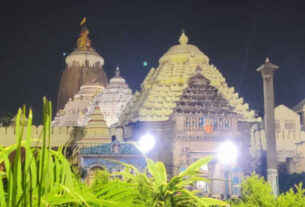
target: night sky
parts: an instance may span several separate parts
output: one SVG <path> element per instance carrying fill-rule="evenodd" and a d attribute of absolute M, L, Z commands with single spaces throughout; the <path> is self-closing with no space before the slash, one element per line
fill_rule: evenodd
<path fill-rule="evenodd" d="M 275 105 L 282 104 L 292 107 L 305 97 L 305 3 L 301 1 L 258 1 L 250 0 L 230 1 L 226 0 L 194 1 L 189 0 L 179 1 L 156 0 L 152 1 L 132 1 L 128 0 L 120 1 L 79 1 L 75 0 L 67 1 L 63 0 L 39 1 L 10 1 L 2 2 L 0 12 L 1 22 L 0 45 L 0 112 L 8 111 L 15 114 L 18 107 L 24 104 L 31 106 L 36 114 L 36 123 L 39 118 L 42 106 L 42 97 L 45 95 L 56 104 L 59 83 L 62 72 L 65 68 L 65 58 L 62 53 L 71 53 L 75 47 L 80 28 L 79 23 L 83 16 L 87 16 L 87 25 L 90 30 L 90 37 L 94 48 L 105 60 L 104 69 L 110 79 L 114 74 L 115 66 L 119 64 L 122 75 L 133 90 L 139 90 L 141 83 L 151 67 L 158 67 L 158 60 L 169 48 L 176 44 L 183 28 L 189 38 L 189 43 L 198 46 L 209 58 L 211 63 L 215 65 L 225 77 L 228 84 L 236 89 L 252 109 L 263 110 L 263 99 L 262 80 L 260 74 L 255 71 L 264 61 L 267 55 L 271 61 L 281 67 L 275 74 Z M 143 67 L 143 61 L 147 61 L 149 66 Z"/>

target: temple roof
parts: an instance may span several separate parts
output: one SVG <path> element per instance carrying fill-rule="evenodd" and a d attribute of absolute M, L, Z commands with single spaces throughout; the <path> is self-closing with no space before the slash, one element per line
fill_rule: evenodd
<path fill-rule="evenodd" d="M 182 33 L 180 39 L 180 44 L 172 47 L 160 58 L 158 68 L 152 68 L 141 85 L 141 91 L 136 93 L 125 109 L 120 118 L 120 124 L 125 124 L 138 121 L 167 121 L 175 108 L 183 93 L 183 91 L 188 85 L 189 78 L 194 75 L 195 71 L 198 66 L 202 69 L 201 74 L 210 81 L 210 85 L 215 87 L 226 101 L 227 100 L 230 106 L 234 107 L 234 111 L 242 115 L 242 120 L 247 121 L 261 121 L 257 119 L 253 110 L 249 110 L 249 105 L 243 102 L 243 98 L 239 97 L 238 93 L 236 93 L 233 87 L 228 87 L 225 79 L 215 66 L 209 64 L 209 58 L 195 46 L 188 43 L 188 39 L 184 33 Z"/>
<path fill-rule="evenodd" d="M 116 69 L 116 75 L 112 78 L 110 80 L 103 92 L 98 95 L 92 103 L 88 107 L 87 113 L 86 113 L 83 121 L 83 125 L 86 125 L 86 120 L 88 116 L 92 113 L 92 109 L 96 106 L 99 106 L 102 113 L 105 114 L 105 118 L 106 122 L 109 127 L 118 121 L 119 117 L 129 101 L 132 97 L 132 91 L 129 87 L 124 78 L 120 76 L 120 70 L 118 66 Z"/>
<path fill-rule="evenodd" d="M 226 114 L 232 114 L 237 115 L 234 111 L 234 107 L 228 105 L 228 101 L 223 98 L 218 92 L 216 88 L 210 85 L 210 81 L 201 74 L 201 68 L 197 67 L 195 74 L 189 79 L 188 83 L 188 87 L 184 89 L 183 93 L 175 109 L 175 113 L 199 113 L 208 115 L 213 114 L 224 116 L 222 115 Z"/>
<path fill-rule="evenodd" d="M 96 145 L 103 143 L 110 143 L 111 141 L 110 132 L 103 115 L 100 110 L 98 106 L 97 105 L 92 113 L 91 113 L 89 122 L 88 123 L 86 127 L 85 125 L 84 131 L 84 135 L 77 143 L 80 147 Z"/>
<path fill-rule="evenodd" d="M 81 86 L 79 91 L 74 95 L 73 99 L 69 99 L 69 101 L 65 105 L 63 110 L 59 110 L 56 115 L 53 122 L 53 126 L 78 126 L 80 125 L 79 120 L 82 119 L 87 111 L 88 106 L 94 101 L 94 98 L 104 90 L 103 86 L 97 83 L 89 83 Z"/>
<path fill-rule="evenodd" d="M 124 78 L 120 76 L 120 70 L 118 66 L 116 67 L 115 76 L 112 78 L 111 78 L 109 82 L 111 82 L 107 85 L 112 86 L 119 87 L 123 86 L 128 88 L 128 84 L 127 86 L 125 79 Z"/>
<path fill-rule="evenodd" d="M 179 42 L 180 44 L 172 46 L 159 60 L 160 65 L 161 64 L 172 59 L 180 59 L 181 61 L 185 61 L 187 58 L 192 57 L 196 57 L 197 61 L 203 61 L 207 63 L 209 62 L 209 58 L 197 47 L 194 45 L 188 44 L 188 38 L 183 31 L 179 39 Z"/>

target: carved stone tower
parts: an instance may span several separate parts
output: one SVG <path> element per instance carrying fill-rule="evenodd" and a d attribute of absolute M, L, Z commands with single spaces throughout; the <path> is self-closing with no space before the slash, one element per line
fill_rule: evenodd
<path fill-rule="evenodd" d="M 91 41 L 89 38 L 89 31 L 85 24 L 85 21 L 82 21 L 81 25 L 83 26 L 77 41 L 77 46 L 75 50 L 70 54 L 66 58 L 66 69 L 63 71 L 60 83 L 58 95 L 57 109 L 63 109 L 68 100 L 74 96 L 80 89 L 81 85 L 94 84 L 98 84 L 105 87 L 108 81 L 107 77 L 103 69 L 104 59 L 92 48 Z"/>

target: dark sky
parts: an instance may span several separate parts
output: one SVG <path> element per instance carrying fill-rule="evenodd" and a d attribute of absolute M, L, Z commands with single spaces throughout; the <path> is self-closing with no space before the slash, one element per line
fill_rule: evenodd
<path fill-rule="evenodd" d="M 155 1 L 134 1 L 126 0 L 122 1 L 108 0 L 89 1 L 65 0 L 41 1 L 11 1 L 1 2 L 0 16 L 1 20 L 0 49 L 0 111 L 8 111 L 15 113 L 18 106 L 25 104 L 32 107 L 36 113 L 40 115 L 42 104 L 42 96 L 46 96 L 56 104 L 58 87 L 61 74 L 65 67 L 63 52 L 70 53 L 74 48 L 80 29 L 79 23 L 83 16 L 87 16 L 87 25 L 90 31 L 93 46 L 105 60 L 104 68 L 109 77 L 113 77 L 116 64 L 120 66 L 122 75 L 133 90 L 138 90 L 142 81 L 151 67 L 158 67 L 158 60 L 172 45 L 176 44 L 182 28 L 186 31 L 190 43 L 198 46 L 210 59 L 210 63 L 214 64 L 224 76 L 230 86 L 234 86 L 251 108 L 263 110 L 263 102 L 262 79 L 255 69 L 264 62 L 266 56 L 270 57 L 271 61 L 280 66 L 275 77 L 275 104 L 283 104 L 292 107 L 305 97 L 305 3 L 301 1 L 284 1 L 225 0 L 221 1 L 213 0 Z M 143 60 L 148 62 L 148 67 L 142 67 Z"/>

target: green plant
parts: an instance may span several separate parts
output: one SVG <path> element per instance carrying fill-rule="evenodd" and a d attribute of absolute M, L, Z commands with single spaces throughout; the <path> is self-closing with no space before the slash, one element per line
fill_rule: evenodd
<path fill-rule="evenodd" d="M 233 206 L 244 207 L 248 206 L 255 207 L 275 207 L 276 205 L 276 201 L 273 194 L 272 195 L 272 190 L 271 185 L 267 182 L 265 181 L 263 177 L 259 177 L 257 174 L 253 173 L 253 174 L 245 179 L 242 184 L 242 196 L 241 200 L 232 201 L 231 204 Z"/>
<path fill-rule="evenodd" d="M 304 193 L 305 195 L 305 189 L 302 188 L 302 183 L 299 183 L 299 185 L 295 185 L 295 190 L 292 188 L 287 192 L 280 195 L 277 200 L 277 207 L 304 207 L 305 205 L 305 198 Z"/>
<path fill-rule="evenodd" d="M 131 195 L 129 189 L 130 185 L 117 182 L 110 186 L 102 185 L 103 189 L 90 188 L 82 183 L 75 176 L 70 169 L 69 162 L 63 154 L 61 148 L 57 151 L 51 149 L 50 144 L 51 120 L 51 103 L 44 98 L 43 128 L 42 133 L 36 140 L 31 136 L 32 112 L 30 109 L 26 125 L 25 114 L 25 107 L 23 110 L 19 109 L 16 121 L 16 144 L 6 147 L 0 147 L 0 207 L 23 206 L 106 206 L 120 207 L 125 206 L 133 206 L 133 197 L 127 197 Z M 39 147 L 31 147 L 31 145 L 36 145 L 38 141 Z M 122 192 L 127 191 L 127 193 Z"/>
<path fill-rule="evenodd" d="M 199 170 L 202 166 L 207 164 L 212 158 L 210 155 L 197 161 L 190 165 L 187 169 L 176 176 L 173 176 L 169 181 L 168 179 L 165 167 L 162 162 L 154 162 L 150 159 L 146 158 L 148 171 L 151 176 L 147 176 L 147 172 L 142 173 L 135 167 L 124 163 L 120 163 L 126 167 L 123 173 L 120 173 L 127 182 L 136 184 L 137 188 L 139 192 L 139 199 L 148 207 L 163 207 L 172 206 L 170 207 L 207 206 L 227 206 L 227 203 L 216 199 L 203 197 L 198 197 L 195 191 L 191 191 L 186 188 L 191 186 L 198 181 L 210 182 L 205 178 L 200 176 L 200 172 Z M 133 173 L 130 173 L 132 169 Z"/>
<path fill-rule="evenodd" d="M 34 140 L 31 135 L 32 113 L 30 109 L 26 127 L 26 118 L 25 106 L 23 110 L 19 109 L 16 119 L 16 144 L 5 148 L 0 147 L 0 162 L 3 166 L 0 176 L 0 202 L 1 206 L 48 206 L 71 202 L 66 195 L 74 198 L 73 203 L 86 204 L 85 200 L 78 193 L 75 187 L 72 173 L 68 162 L 61 152 L 61 150 L 55 151 L 50 148 L 51 113 L 51 103 L 44 98 L 44 110 L 43 121 L 44 125 L 42 133 L 38 139 Z M 38 141 L 42 148 L 32 148 L 31 145 Z M 60 196 L 64 196 L 60 199 L 53 199 Z"/>

